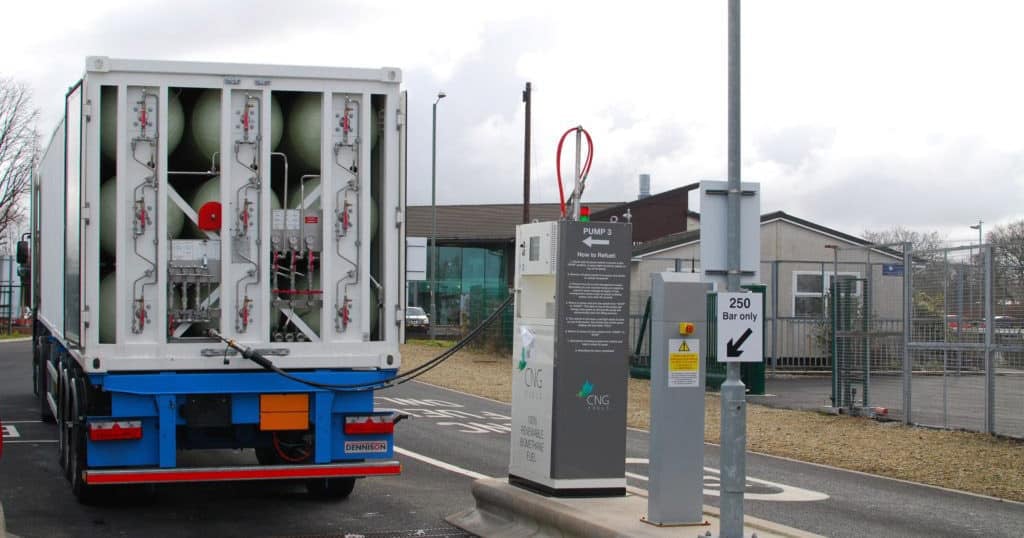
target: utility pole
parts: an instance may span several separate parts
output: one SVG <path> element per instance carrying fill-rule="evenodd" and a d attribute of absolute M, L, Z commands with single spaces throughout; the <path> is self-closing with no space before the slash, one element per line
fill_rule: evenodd
<path fill-rule="evenodd" d="M 744 522 L 743 504 L 745 483 L 746 408 L 745 387 L 741 379 L 741 362 L 728 362 L 727 377 L 720 390 L 721 412 L 721 526 L 720 530 L 722 538 L 738 538 L 743 536 Z M 727 291 L 740 292 L 741 258 L 741 236 L 740 219 L 741 188 L 740 107 L 741 103 L 740 38 L 740 0 L 728 0 L 728 159 L 727 228 Z"/>
<path fill-rule="evenodd" d="M 522 222 L 525 224 L 530 222 L 530 160 L 531 138 L 531 115 L 532 87 L 531 82 L 527 82 L 523 94 L 523 101 L 525 104 L 525 125 L 524 148 L 524 182 L 523 211 Z"/>

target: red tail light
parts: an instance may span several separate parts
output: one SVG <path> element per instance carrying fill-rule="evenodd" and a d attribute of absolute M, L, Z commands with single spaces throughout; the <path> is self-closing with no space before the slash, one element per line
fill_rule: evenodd
<path fill-rule="evenodd" d="M 389 434 L 393 433 L 397 415 L 393 414 L 386 415 L 363 415 L 345 416 L 345 422 L 344 431 L 346 435 L 358 435 Z"/>
<path fill-rule="evenodd" d="M 89 437 L 91 441 L 137 440 L 142 438 L 143 434 L 142 422 L 139 420 L 131 420 L 129 421 L 107 421 L 93 422 L 89 424 Z"/>

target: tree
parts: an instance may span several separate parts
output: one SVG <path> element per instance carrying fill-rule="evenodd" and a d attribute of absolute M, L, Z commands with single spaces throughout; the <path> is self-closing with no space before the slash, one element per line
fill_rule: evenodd
<path fill-rule="evenodd" d="M 1001 302 L 1008 312 L 1012 310 L 1012 314 L 1018 316 L 1024 314 L 1024 220 L 1019 220 L 1005 225 L 997 226 L 987 234 L 987 242 L 993 246 L 993 259 L 995 267 L 995 280 L 997 305 Z"/>
<path fill-rule="evenodd" d="M 897 225 L 885 231 L 865 231 L 862 236 L 873 243 L 882 245 L 889 244 L 909 242 L 914 252 L 923 252 L 934 251 L 941 248 L 946 239 L 937 231 L 925 232 L 918 232 L 907 229 Z"/>
<path fill-rule="evenodd" d="M 920 284 L 913 294 L 913 315 L 917 317 L 930 318 L 941 324 L 945 321 L 940 319 L 946 306 L 946 297 L 943 291 L 945 287 L 944 281 L 950 278 L 945 263 L 945 256 L 941 250 L 946 239 L 937 231 L 925 232 L 916 232 L 897 225 L 885 231 L 866 231 L 862 234 L 867 240 L 880 245 L 891 245 L 897 243 L 909 243 L 913 259 L 910 268 L 905 268 L 906 274 L 912 274 L 914 281 Z M 902 254 L 904 249 L 898 246 L 892 248 Z"/>
<path fill-rule="evenodd" d="M 1004 225 L 997 226 L 988 233 L 987 241 L 998 251 L 994 253 L 1000 263 L 1020 277 L 1024 277 L 1024 219 Z"/>
<path fill-rule="evenodd" d="M 39 113 L 32 107 L 31 92 L 28 87 L 9 78 L 0 78 L 0 237 L 15 235 L 26 214 L 25 195 L 29 192 L 33 168 L 39 153 L 39 136 L 35 129 Z"/>

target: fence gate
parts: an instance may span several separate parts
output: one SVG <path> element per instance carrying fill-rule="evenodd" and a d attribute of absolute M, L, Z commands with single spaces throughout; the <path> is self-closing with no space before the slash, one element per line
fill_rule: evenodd
<path fill-rule="evenodd" d="M 908 339 L 908 349 L 912 367 L 908 374 L 910 412 L 906 421 L 921 425 L 1024 436 L 1024 376 L 1024 349 L 1020 319 L 1006 314 L 1015 313 L 1020 303 L 1015 298 L 1013 279 L 997 262 L 998 254 L 990 245 L 984 245 L 915 252 L 911 284 L 913 308 Z"/>
<path fill-rule="evenodd" d="M 835 248 L 835 261 L 832 272 L 828 276 L 828 291 L 826 310 L 831 330 L 829 338 L 832 353 L 832 405 L 856 412 L 864 412 L 893 417 L 902 417 L 904 408 L 902 375 L 904 370 L 904 315 L 908 291 L 905 284 L 906 249 L 904 244 L 865 247 Z"/>

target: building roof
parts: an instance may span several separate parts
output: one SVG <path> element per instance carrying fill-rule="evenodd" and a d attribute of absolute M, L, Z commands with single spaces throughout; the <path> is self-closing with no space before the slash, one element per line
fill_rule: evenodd
<path fill-rule="evenodd" d="M 620 218 L 628 211 L 632 218 L 634 242 L 644 242 L 687 230 L 687 218 L 691 213 L 688 206 L 689 193 L 700 188 L 700 182 L 687 185 L 628 202 L 622 205 L 598 211 L 591 207 L 591 221 L 607 221 L 614 217 Z"/>
<path fill-rule="evenodd" d="M 810 221 L 793 216 L 782 211 L 778 211 L 761 215 L 760 220 L 762 225 L 778 220 L 784 220 L 792 223 L 845 241 L 852 244 L 863 246 L 871 246 L 872 242 Z M 700 229 L 694 230 L 670 234 L 660 238 L 635 245 L 633 251 L 633 256 L 638 257 L 675 247 L 700 242 Z M 901 254 L 891 249 L 879 247 L 878 250 L 892 256 L 901 257 Z"/>
<path fill-rule="evenodd" d="M 515 236 L 515 226 L 522 223 L 522 204 L 462 204 L 458 205 L 437 205 L 437 241 L 512 241 Z M 430 237 L 432 230 L 432 207 L 428 205 L 406 207 L 407 235 L 411 237 Z M 560 215 L 560 205 L 555 203 L 546 203 L 542 204 L 530 203 L 530 219 L 539 221 L 556 220 Z M 587 203 L 592 211 L 600 211 L 613 207 L 622 205 L 621 201 L 609 203 Z"/>

